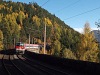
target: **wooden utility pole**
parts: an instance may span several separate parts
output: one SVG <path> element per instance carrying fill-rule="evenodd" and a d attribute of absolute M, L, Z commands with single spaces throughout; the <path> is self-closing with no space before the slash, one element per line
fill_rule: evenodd
<path fill-rule="evenodd" d="M 45 55 L 46 45 L 46 24 L 45 22 L 45 26 L 44 37 L 44 53 Z"/>
<path fill-rule="evenodd" d="M 29 45 L 30 43 L 30 33 L 29 35 Z"/>
<path fill-rule="evenodd" d="M 14 37 L 14 47 L 15 49 L 16 40 Z"/>

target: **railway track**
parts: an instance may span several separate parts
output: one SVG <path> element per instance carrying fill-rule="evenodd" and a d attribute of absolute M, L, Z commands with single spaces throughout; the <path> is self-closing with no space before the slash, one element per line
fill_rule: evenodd
<path fill-rule="evenodd" d="M 23 62 L 25 62 L 31 66 L 36 68 L 37 69 L 42 71 L 46 73 L 48 74 L 46 75 L 71 75 L 73 74 L 69 73 L 59 70 L 56 68 L 50 66 L 46 66 L 46 64 L 41 63 L 34 61 L 36 60 L 33 61 L 30 59 L 24 56 L 24 57 L 17 55 L 20 60 L 21 58 Z M 26 60 L 23 60 L 24 59 Z"/>
<path fill-rule="evenodd" d="M 28 62 L 36 65 L 42 68 L 43 68 L 48 71 L 52 73 L 51 75 L 87 75 L 85 74 L 79 74 L 81 73 L 74 72 L 67 70 L 64 69 L 59 67 L 59 64 L 57 68 L 57 66 L 54 66 L 49 64 L 43 63 L 45 62 L 38 61 L 33 58 L 33 59 L 25 55 L 24 55 L 21 57 L 27 59 Z"/>
<path fill-rule="evenodd" d="M 6 72 L 7 73 L 3 75 L 27 75 L 21 70 L 19 70 L 21 69 L 17 67 L 13 62 L 12 55 L 4 55 L 2 59 L 2 67 L 4 67 L 4 69 Z"/>
<path fill-rule="evenodd" d="M 35 75 L 33 74 L 38 75 L 62 75 L 60 74 L 66 75 L 70 75 L 68 74 L 60 73 L 57 71 L 56 73 L 55 71 L 50 69 L 46 67 L 44 67 L 38 64 L 31 62 L 28 58 L 24 58 L 20 55 L 15 56 L 17 55 L 3 55 L 2 60 L 2 69 L 3 67 L 2 73 L 3 71 L 2 75 Z"/>
<path fill-rule="evenodd" d="M 64 70 L 58 67 L 53 66 L 49 64 L 44 63 L 40 61 L 38 61 L 29 57 L 23 55 L 13 54 L 9 55 L 11 54 L 3 54 L 5 55 L 2 54 L 1 58 L 2 62 L 0 64 L 0 75 L 81 75 L 83 74 L 79 74 L 67 71 L 68 70 Z"/>
<path fill-rule="evenodd" d="M 46 70 L 46 69 L 42 68 L 38 65 L 30 62 L 28 61 L 26 61 L 28 60 L 20 56 L 17 57 L 28 65 L 32 67 L 33 68 L 37 69 L 37 70 L 42 72 L 46 75 L 55 75 L 53 73 Z M 23 59 L 24 59 L 24 60 L 23 61 Z"/>
<path fill-rule="evenodd" d="M 17 59 L 17 63 L 15 62 L 16 65 L 18 65 L 19 68 L 23 70 L 26 74 L 31 75 L 51 75 L 44 72 L 39 69 L 36 69 L 38 68 L 31 66 L 33 65 L 30 66 L 25 60 L 24 62 L 25 58 L 21 59 L 15 55 L 14 56 L 14 57 L 12 58 Z M 19 64 L 20 64 L 20 65 L 19 66 Z"/>
<path fill-rule="evenodd" d="M 2 60 L 3 56 L 3 55 L 4 54 L 0 55 L 0 61 L 1 59 L 0 66 L 0 74 L 2 75 L 6 75 L 7 73 L 6 74 L 5 69 L 2 63 L 3 58 Z"/>

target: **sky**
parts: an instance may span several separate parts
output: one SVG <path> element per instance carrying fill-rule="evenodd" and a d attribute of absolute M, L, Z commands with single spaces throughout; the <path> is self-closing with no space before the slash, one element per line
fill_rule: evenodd
<path fill-rule="evenodd" d="M 82 31 L 86 22 L 87 22 L 89 23 L 92 30 L 96 30 L 97 28 L 97 26 L 95 24 L 96 21 L 97 23 L 100 21 L 98 21 L 100 18 L 100 0 L 13 0 L 11 1 L 18 2 L 28 3 L 31 2 L 35 2 L 40 6 L 45 9 L 52 14 L 54 14 L 63 21 L 65 22 L 65 24 L 69 25 L 69 26 L 77 31 L 79 31 L 80 33 L 84 32 Z"/>

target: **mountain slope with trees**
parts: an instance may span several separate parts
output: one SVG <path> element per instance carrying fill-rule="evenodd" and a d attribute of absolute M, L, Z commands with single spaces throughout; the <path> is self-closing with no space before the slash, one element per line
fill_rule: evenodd
<path fill-rule="evenodd" d="M 54 15 L 53 15 L 46 10 L 40 7 L 37 3 L 33 2 L 31 2 L 28 4 L 19 2 L 5 1 L 1 1 L 0 4 L 0 50 L 5 49 L 15 48 L 14 47 L 15 42 L 19 42 L 20 41 L 25 43 L 29 43 L 29 36 L 30 34 L 31 42 L 32 43 L 43 44 L 44 42 L 44 34 L 45 24 L 47 29 L 46 34 L 46 43 L 50 46 L 50 50 L 51 51 L 47 50 L 47 53 L 53 55 L 66 58 L 73 59 L 79 59 L 80 61 L 80 57 L 81 57 L 79 53 L 81 53 L 80 48 L 78 47 L 82 46 L 83 47 L 82 43 L 82 37 L 86 35 L 84 35 L 79 33 L 69 26 L 67 25 L 57 17 Z M 88 60 L 87 58 L 90 56 L 86 56 L 90 53 L 89 52 L 85 53 L 86 51 L 84 48 L 84 59 L 82 58 L 81 60 L 89 61 Z M 96 57 L 93 59 L 99 59 L 97 58 L 99 53 L 97 53 Z M 87 38 L 84 38 L 83 40 L 86 41 Z M 91 53 L 91 57 L 92 55 L 92 51 L 90 51 Z M 98 50 L 96 49 L 97 51 L 95 52 L 98 52 Z M 92 59 L 91 60 L 92 62 Z"/>
<path fill-rule="evenodd" d="M 54 15 L 53 15 L 46 10 L 42 8 L 36 3 L 35 2 L 27 4 L 18 2 L 13 2 L 9 1 L 9 2 L 2 1 L 1 3 L 0 1 L 0 29 L 3 34 L 3 38 L 4 48 L 10 48 L 14 43 L 14 39 L 16 39 L 16 42 L 20 41 L 29 43 L 28 42 L 28 37 L 30 33 L 31 37 L 30 35 L 32 41 L 31 42 L 31 43 L 35 42 L 33 43 L 38 43 L 42 44 L 44 40 L 43 41 L 44 35 L 44 27 L 46 23 L 47 31 L 47 43 L 51 45 L 52 49 L 52 53 L 53 52 L 58 55 L 61 54 L 58 52 L 64 52 L 60 50 L 63 50 L 63 48 L 69 48 L 74 51 L 75 48 L 74 48 L 79 39 L 79 36 L 80 34 L 72 29 L 71 27 L 67 25 L 57 17 Z"/>

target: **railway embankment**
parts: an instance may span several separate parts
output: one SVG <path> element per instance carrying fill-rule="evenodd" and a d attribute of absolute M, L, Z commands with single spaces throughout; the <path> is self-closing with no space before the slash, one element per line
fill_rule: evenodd
<path fill-rule="evenodd" d="M 85 61 L 75 60 L 71 59 L 61 58 L 53 56 L 41 54 L 38 54 L 27 51 L 25 51 L 25 55 L 33 59 L 34 61 L 34 59 L 37 60 L 38 60 L 42 62 L 46 63 L 50 65 L 52 65 L 56 67 L 59 67 L 65 70 L 65 71 L 69 71 L 83 74 L 84 75 L 100 75 L 100 63 L 97 63 Z"/>

